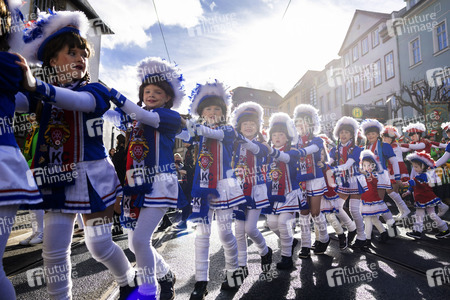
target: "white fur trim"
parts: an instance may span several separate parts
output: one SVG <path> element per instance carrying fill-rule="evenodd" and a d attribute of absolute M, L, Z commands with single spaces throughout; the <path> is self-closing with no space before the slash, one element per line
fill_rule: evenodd
<path fill-rule="evenodd" d="M 268 131 L 270 135 L 270 130 L 276 122 L 277 123 L 282 123 L 286 124 L 287 130 L 289 136 L 292 140 L 291 144 L 295 146 L 298 142 L 298 134 L 293 121 L 289 116 L 288 114 L 281 112 L 280 112 L 272 114 L 269 120 L 269 129 Z"/>
<path fill-rule="evenodd" d="M 338 120 L 335 126 L 333 133 L 334 138 L 337 140 L 339 139 L 339 131 L 341 126 L 344 125 L 349 125 L 353 127 L 354 131 L 354 141 L 356 142 L 358 134 L 359 123 L 358 125 L 358 123 L 354 118 L 345 116 Z"/>
<path fill-rule="evenodd" d="M 441 123 L 441 128 L 445 131 L 449 130 L 450 128 L 450 122 L 446 122 L 442 124 Z"/>
<path fill-rule="evenodd" d="M 25 25 L 21 19 L 20 15 L 17 11 L 22 7 L 22 1 L 18 0 L 6 0 L 8 8 L 11 13 L 11 28 L 8 39 L 8 44 L 10 48 L 9 52 L 21 52 L 23 31 Z"/>
<path fill-rule="evenodd" d="M 435 163 L 431 156 L 425 152 L 418 152 L 420 153 L 415 152 L 407 155 L 406 158 L 409 161 L 417 160 L 421 161 L 427 165 L 427 166 L 431 167 L 435 166 Z"/>
<path fill-rule="evenodd" d="M 201 101 L 208 97 L 212 96 L 216 96 L 223 99 L 228 113 L 230 110 L 232 105 L 231 96 L 228 91 L 228 90 L 222 82 L 216 80 L 212 82 L 207 82 L 204 84 L 197 84 L 196 88 L 192 92 L 190 98 L 192 102 L 190 109 L 190 113 L 194 118 L 198 118 L 199 116 L 197 112 L 197 109 Z"/>
<path fill-rule="evenodd" d="M 42 24 L 42 34 L 36 36 L 36 38 L 29 42 L 24 42 L 22 50 L 22 55 L 31 63 L 40 63 L 37 57 L 37 53 L 39 48 L 46 39 L 47 38 L 59 30 L 70 25 L 78 29 L 82 37 L 86 37 L 86 34 L 89 28 L 89 21 L 83 12 L 77 11 L 59 11 L 52 14 L 39 11 L 38 19 L 34 22 L 28 22 L 29 27 L 25 31 L 24 36 L 29 36 L 32 32 L 38 28 L 38 24 Z"/>
<path fill-rule="evenodd" d="M 407 132 L 413 129 L 420 130 L 418 131 L 425 132 L 426 130 L 425 125 L 424 125 L 421 123 L 411 123 L 401 129 L 405 132 Z"/>
<path fill-rule="evenodd" d="M 320 133 L 321 129 L 319 113 L 319 110 L 312 106 L 313 105 L 305 104 L 301 104 L 297 106 L 296 106 L 294 110 L 293 116 L 294 122 L 298 117 L 298 115 L 303 113 L 307 114 L 311 116 L 314 123 L 314 129 L 313 134 L 316 135 Z"/>
<path fill-rule="evenodd" d="M 382 130 L 382 135 L 384 134 L 388 134 L 389 136 L 390 137 L 396 139 L 400 138 L 400 133 L 399 133 L 397 128 L 393 126 L 388 126 L 390 125 L 386 126 L 385 125 L 383 132 Z"/>
<path fill-rule="evenodd" d="M 241 104 L 235 109 L 234 110 L 231 115 L 231 124 L 236 128 L 238 121 L 238 119 L 243 112 L 248 109 L 252 109 L 255 110 L 258 115 L 259 122 L 260 127 L 259 131 L 261 132 L 263 124 L 263 118 L 264 112 L 262 106 L 257 103 L 252 101 L 248 101 Z"/>
<path fill-rule="evenodd" d="M 363 121 L 362 122 L 360 126 L 361 126 L 361 135 L 366 139 L 365 132 L 368 128 L 374 127 L 378 128 L 380 136 L 384 128 L 382 124 L 377 120 L 373 119 L 367 119 Z"/>
<path fill-rule="evenodd" d="M 177 67 L 170 64 L 166 61 L 158 57 L 148 57 L 139 62 L 137 66 L 138 77 L 139 81 L 139 85 L 142 83 L 146 76 L 151 75 L 156 75 L 161 77 L 161 79 L 165 79 L 171 86 L 174 91 L 175 96 L 173 100 L 173 105 L 172 109 L 177 110 L 181 105 L 183 101 L 185 94 L 183 83 L 183 78 L 180 71 Z"/>

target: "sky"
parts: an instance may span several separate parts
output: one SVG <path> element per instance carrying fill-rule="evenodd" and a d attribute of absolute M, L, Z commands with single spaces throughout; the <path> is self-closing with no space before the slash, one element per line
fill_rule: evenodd
<path fill-rule="evenodd" d="M 322 70 L 328 62 L 339 57 L 338 52 L 342 44 L 356 9 L 387 13 L 402 9 L 405 5 L 404 0 L 221 0 L 154 0 L 167 46 L 167 52 L 165 47 L 152 0 L 129 0 L 125 1 L 93 0 L 90 2 L 102 20 L 108 24 L 115 34 L 102 37 L 100 79 L 108 85 L 115 88 L 134 101 L 137 97 L 139 84 L 136 67 L 139 61 L 147 57 L 155 56 L 163 58 L 177 64 L 185 79 L 186 94 L 189 95 L 196 84 L 215 79 L 222 81 L 231 89 L 242 86 L 266 90 L 273 90 L 284 97 L 307 70 Z"/>

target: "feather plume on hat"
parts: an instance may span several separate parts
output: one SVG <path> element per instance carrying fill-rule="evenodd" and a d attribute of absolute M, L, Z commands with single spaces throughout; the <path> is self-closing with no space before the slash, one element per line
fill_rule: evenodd
<path fill-rule="evenodd" d="M 207 82 L 204 84 L 197 84 L 196 88 L 192 92 L 190 99 L 191 99 L 190 114 L 194 117 L 200 117 L 201 112 L 197 111 L 201 103 L 206 99 L 212 97 L 216 97 L 222 100 L 228 112 L 231 108 L 232 104 L 231 100 L 231 96 L 228 91 L 228 90 L 222 82 L 216 80 L 212 82 Z M 224 114 L 227 112 L 223 112 Z"/>

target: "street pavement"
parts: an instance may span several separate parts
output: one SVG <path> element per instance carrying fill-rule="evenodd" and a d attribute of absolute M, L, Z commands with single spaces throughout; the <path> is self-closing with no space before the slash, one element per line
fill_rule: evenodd
<path fill-rule="evenodd" d="M 264 227 L 264 217 L 260 217 L 258 224 L 269 246 L 274 250 L 272 270 L 266 276 L 261 276 L 260 257 L 255 247 L 249 239 L 248 269 L 249 275 L 237 292 L 221 291 L 220 287 L 223 280 L 224 254 L 217 233 L 216 222 L 213 223 L 210 252 L 210 281 L 208 285 L 209 294 L 205 299 L 409 299 L 450 299 L 450 239 L 438 240 L 434 237 L 436 230 L 429 222 L 423 240 L 415 241 L 405 236 L 406 228 L 399 227 L 400 236 L 389 240 L 385 245 L 373 240 L 374 247 L 368 251 L 356 252 L 350 249 L 341 252 L 335 234 L 331 234 L 332 241 L 325 255 L 312 255 L 310 259 L 302 260 L 297 257 L 300 246 L 295 249 L 293 269 L 288 271 L 278 271 L 274 264 L 280 260 L 279 242 L 277 236 Z M 195 283 L 194 272 L 194 250 L 195 230 L 190 227 L 183 231 L 175 231 L 170 228 L 165 231 L 155 234 L 153 243 L 176 275 L 176 299 L 188 299 Z M 84 243 L 83 237 L 76 237 L 72 245 L 73 283 L 73 299 L 117 299 L 118 289 L 107 269 L 91 257 Z M 42 267 L 41 249 L 42 245 L 27 247 L 18 246 L 16 242 L 26 236 L 27 229 L 22 228 L 22 234 L 13 233 L 4 258 L 5 271 L 15 287 L 18 299 L 46 299 L 45 284 L 31 277 L 33 269 Z M 114 238 L 117 244 L 123 248 L 130 261 L 134 264 L 136 259 L 128 248 L 126 234 Z M 447 283 L 440 286 L 439 276 L 431 277 L 434 268 L 434 276 L 446 272 Z M 444 218 L 448 223 L 450 215 L 448 211 Z M 300 233 L 296 231 L 294 237 L 300 239 Z M 329 233 L 334 231 L 329 227 Z"/>

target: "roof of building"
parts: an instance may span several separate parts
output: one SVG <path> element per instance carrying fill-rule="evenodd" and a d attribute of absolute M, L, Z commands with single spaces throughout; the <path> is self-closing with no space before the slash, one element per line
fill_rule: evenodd
<path fill-rule="evenodd" d="M 232 90 L 232 99 L 234 105 L 238 105 L 246 101 L 253 101 L 263 106 L 272 106 L 277 107 L 283 99 L 277 92 L 273 91 L 269 91 L 251 88 L 245 87 L 237 87 Z"/>
<path fill-rule="evenodd" d="M 101 25 L 102 34 L 114 34 L 114 33 L 108 25 L 102 20 L 101 19 L 94 9 L 89 3 L 87 0 L 71 0 L 71 1 L 74 5 L 75 6 L 85 13 L 88 19 L 90 20 L 94 19 L 98 19 L 100 21 Z"/>

